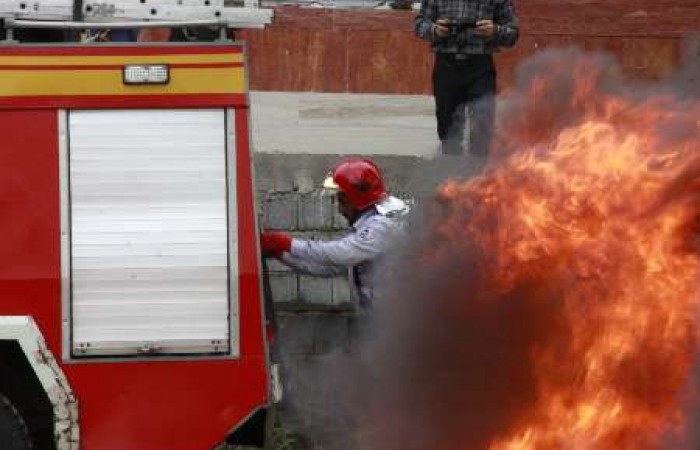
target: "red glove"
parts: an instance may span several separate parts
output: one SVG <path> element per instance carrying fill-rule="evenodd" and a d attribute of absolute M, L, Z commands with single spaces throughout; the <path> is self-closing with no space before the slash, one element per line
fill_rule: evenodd
<path fill-rule="evenodd" d="M 292 240 L 291 236 L 286 233 L 278 232 L 263 232 L 261 236 L 261 246 L 263 254 L 278 257 L 283 253 L 291 250 Z"/>

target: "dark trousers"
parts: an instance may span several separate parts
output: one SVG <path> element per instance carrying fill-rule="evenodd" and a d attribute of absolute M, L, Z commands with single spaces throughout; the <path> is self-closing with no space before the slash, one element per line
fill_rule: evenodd
<path fill-rule="evenodd" d="M 462 154 L 462 144 L 465 128 L 466 114 L 469 113 L 468 148 L 470 153 L 476 155 L 488 155 L 493 129 L 495 92 L 496 88 L 496 74 L 492 55 L 470 55 L 463 59 L 450 54 L 436 53 L 433 74 L 433 85 L 436 108 L 438 135 L 442 143 L 442 153 L 447 154 Z"/>

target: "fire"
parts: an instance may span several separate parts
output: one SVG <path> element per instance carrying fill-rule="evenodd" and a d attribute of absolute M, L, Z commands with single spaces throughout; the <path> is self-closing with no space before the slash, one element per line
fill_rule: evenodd
<path fill-rule="evenodd" d="M 686 410 L 698 336 L 698 258 L 691 231 L 699 210 L 700 101 L 680 98 L 670 92 L 626 88 L 605 59 L 577 54 L 561 63 L 561 55 L 536 62 L 542 68 L 521 81 L 519 88 L 503 101 L 514 106 L 514 114 L 505 114 L 498 162 L 478 177 L 467 181 L 451 180 L 440 186 L 428 260 L 432 265 L 461 252 L 476 255 L 470 291 L 461 294 L 464 315 L 483 302 L 508 302 L 521 294 L 546 315 L 546 338 L 533 339 L 524 350 L 532 395 L 519 404 L 517 413 L 487 439 L 489 450 L 632 449 L 682 448 L 687 425 Z"/>

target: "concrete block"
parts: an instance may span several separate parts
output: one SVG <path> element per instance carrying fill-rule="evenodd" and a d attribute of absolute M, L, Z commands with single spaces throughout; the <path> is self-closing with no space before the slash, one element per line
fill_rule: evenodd
<path fill-rule="evenodd" d="M 267 258 L 267 266 L 268 272 L 293 272 L 293 269 L 274 258 Z"/>
<path fill-rule="evenodd" d="M 255 190 L 262 193 L 266 194 L 270 192 L 274 192 L 276 187 L 274 178 L 270 174 L 268 170 L 260 170 L 257 166 L 254 176 L 254 182 Z"/>
<path fill-rule="evenodd" d="M 270 287 L 272 292 L 273 299 L 275 303 L 285 303 L 298 301 L 299 296 L 298 281 L 298 276 L 292 272 L 269 272 Z"/>
<path fill-rule="evenodd" d="M 294 183 L 292 177 L 285 171 L 274 171 L 271 177 L 267 180 L 267 184 L 270 192 L 290 192 L 294 190 Z"/>
<path fill-rule="evenodd" d="M 314 346 L 314 324 L 316 319 L 314 315 L 304 314 L 278 314 L 277 318 L 278 332 L 278 337 L 276 340 L 279 346 L 279 353 L 282 355 L 308 355 L 313 354 Z"/>
<path fill-rule="evenodd" d="M 307 168 L 301 168 L 294 171 L 292 176 L 293 184 L 293 190 L 301 194 L 308 194 L 312 192 L 317 188 L 316 181 L 313 177 L 312 171 Z"/>
<path fill-rule="evenodd" d="M 263 229 L 286 230 L 295 230 L 298 226 L 298 212 L 299 208 L 298 201 L 298 195 L 294 194 L 281 194 L 277 195 L 272 195 L 263 201 Z"/>
<path fill-rule="evenodd" d="M 332 280 L 328 278 L 310 277 L 312 276 L 301 275 L 299 278 L 299 297 L 302 301 L 313 304 L 324 305 L 332 305 Z"/>
<path fill-rule="evenodd" d="M 347 314 L 326 314 L 319 315 L 315 323 L 313 352 L 317 355 L 321 355 L 340 350 L 344 350 L 348 348 L 349 344 L 349 327 Z"/>
<path fill-rule="evenodd" d="M 272 162 L 278 160 L 272 155 L 270 159 L 266 159 L 263 163 L 259 163 L 256 158 L 255 171 L 255 185 L 256 189 L 268 192 L 291 192 L 294 187 L 293 179 L 291 175 L 290 166 L 285 167 L 279 164 L 272 164 Z"/>
<path fill-rule="evenodd" d="M 307 195 L 301 195 L 299 199 L 299 230 L 316 230 L 331 229 L 333 226 L 335 210 L 334 196 L 322 194 L 318 191 Z"/>
<path fill-rule="evenodd" d="M 324 234 L 314 230 L 308 230 L 306 231 L 296 231 L 292 233 L 291 233 L 294 238 L 296 238 L 304 240 L 315 240 L 320 238 Z"/>
<path fill-rule="evenodd" d="M 335 230 L 344 230 L 349 228 L 349 224 L 346 218 L 340 214 L 337 209 L 336 199 L 333 199 L 333 219 L 332 228 Z"/>
<path fill-rule="evenodd" d="M 332 279 L 332 305 L 341 305 L 345 304 L 352 303 L 352 300 L 347 276 Z"/>
<path fill-rule="evenodd" d="M 300 180 L 308 175 L 317 187 L 326 176 L 331 168 L 335 166 L 343 155 L 335 154 L 311 154 L 307 151 L 295 153 L 291 147 L 298 146 L 299 142 L 287 143 L 284 147 L 284 152 L 264 152 L 260 147 L 254 154 L 256 174 L 256 188 L 260 190 L 282 192 L 290 192 L 296 189 L 302 192 L 303 184 Z M 414 193 L 417 179 L 424 175 L 431 164 L 431 160 L 416 156 L 400 155 L 393 154 L 389 155 L 368 154 L 380 167 L 384 176 L 387 189 L 391 192 L 404 192 Z M 402 147 L 396 146 L 395 133 L 390 141 L 394 150 Z M 321 130 L 337 132 L 334 128 L 323 127 Z M 278 135 L 289 142 L 289 136 L 283 133 Z M 273 104 L 279 108 L 279 99 L 275 98 Z M 390 102 L 395 102 L 395 96 L 388 96 Z M 305 99 L 310 93 L 300 93 Z M 429 172 L 437 177 L 441 172 Z M 355 135 L 347 137 L 351 140 L 356 139 Z M 434 137 L 434 124 L 430 131 Z M 430 144 L 430 149 L 434 150 L 435 145 Z M 266 96 L 269 93 L 257 93 Z M 369 148 L 376 148 L 373 144 Z M 352 148 L 358 147 L 353 144 Z"/>

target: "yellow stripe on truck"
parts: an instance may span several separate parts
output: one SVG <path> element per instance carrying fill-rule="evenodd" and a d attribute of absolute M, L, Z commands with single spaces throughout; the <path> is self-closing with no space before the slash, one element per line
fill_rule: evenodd
<path fill-rule="evenodd" d="M 0 70 L 0 97 L 29 95 L 38 96 L 67 95 L 143 95 L 166 94 L 227 94 L 244 93 L 245 79 L 243 67 L 213 68 L 174 68 L 170 67 L 170 82 L 165 85 L 124 85 L 122 71 L 118 69 L 84 70 L 62 70 L 58 69 L 46 70 Z"/>
<path fill-rule="evenodd" d="M 180 55 L 151 55 L 105 56 L 0 56 L 0 66 L 44 66 L 75 66 L 141 64 L 194 64 L 243 63 L 243 53 L 230 53 L 228 54 Z"/>

